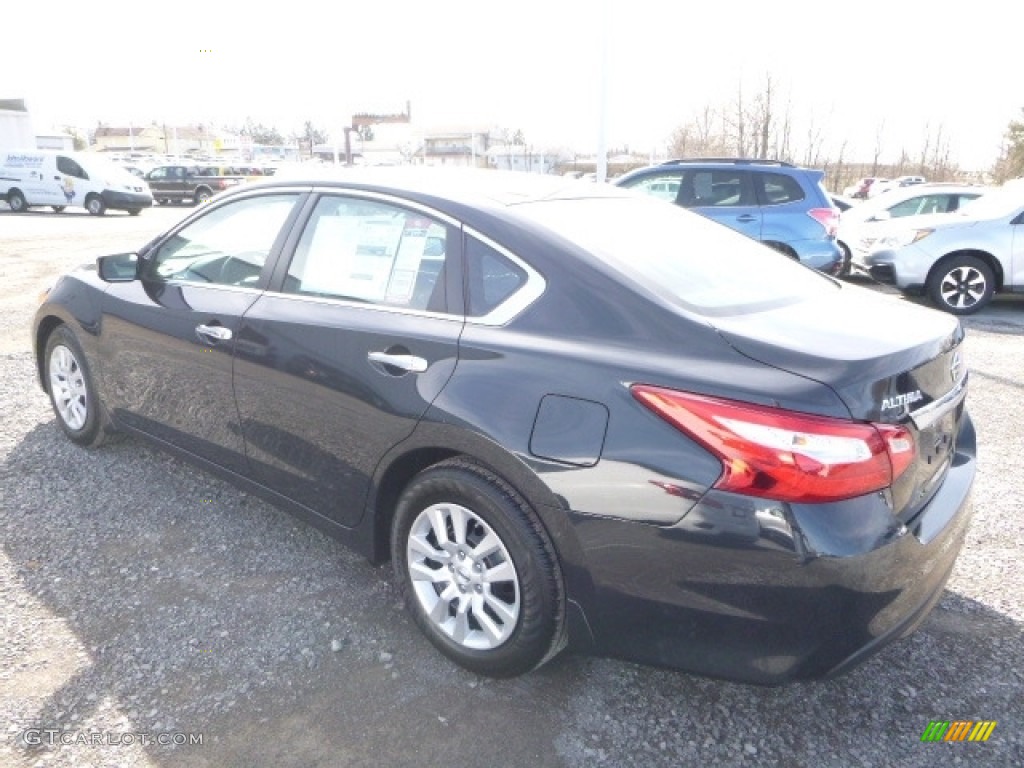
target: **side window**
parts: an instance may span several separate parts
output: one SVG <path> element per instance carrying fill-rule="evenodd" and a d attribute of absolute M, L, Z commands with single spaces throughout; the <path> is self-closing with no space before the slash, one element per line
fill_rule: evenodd
<path fill-rule="evenodd" d="M 88 176 L 79 164 L 70 158 L 57 155 L 57 167 L 58 171 L 66 175 L 88 180 Z"/>
<path fill-rule="evenodd" d="M 918 214 L 926 211 L 924 207 L 928 200 L 927 196 L 919 196 L 901 202 L 888 208 L 888 212 L 892 218 L 898 218 Z"/>
<path fill-rule="evenodd" d="M 177 280 L 224 285 L 252 286 L 258 282 L 263 266 L 298 197 L 294 194 L 278 194 L 244 199 L 218 207 L 181 229 L 159 247 L 143 267 L 144 279 L 164 281 Z"/>
<path fill-rule="evenodd" d="M 950 212 L 958 210 L 960 206 L 975 199 L 981 195 L 978 194 L 961 194 L 957 195 L 950 195 L 949 202 L 946 212 Z"/>
<path fill-rule="evenodd" d="M 682 171 L 645 176 L 628 185 L 630 189 L 634 189 L 657 198 L 674 202 L 677 198 L 682 178 Z"/>
<path fill-rule="evenodd" d="M 744 171 L 724 170 L 708 170 L 692 169 L 685 173 L 682 183 L 678 202 L 685 207 L 718 207 L 747 206 L 756 204 L 750 187 L 748 174 Z"/>
<path fill-rule="evenodd" d="M 158 180 L 162 180 L 166 178 L 167 174 L 167 168 L 160 167 L 154 169 L 147 174 L 146 178 L 151 179 Z"/>
<path fill-rule="evenodd" d="M 472 237 L 466 236 L 465 247 L 467 271 L 467 314 L 472 317 L 481 317 L 489 313 L 513 294 L 524 284 L 527 278 L 525 271 L 495 249 Z"/>
<path fill-rule="evenodd" d="M 446 312 L 444 269 L 449 240 L 448 227 L 424 214 L 381 202 L 338 196 L 325 196 L 320 198 L 302 235 L 286 277 L 283 290 L 287 292 L 434 312 Z"/>
<path fill-rule="evenodd" d="M 759 173 L 754 175 L 758 178 L 761 188 L 763 205 L 777 205 L 799 201 L 805 198 L 804 192 L 798 181 L 790 175 L 774 173 Z"/>

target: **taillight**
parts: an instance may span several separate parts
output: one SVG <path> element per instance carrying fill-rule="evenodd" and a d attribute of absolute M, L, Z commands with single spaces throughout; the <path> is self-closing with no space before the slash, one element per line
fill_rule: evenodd
<path fill-rule="evenodd" d="M 807 214 L 823 226 L 828 236 L 833 237 L 836 235 L 839 221 L 839 210 L 831 208 L 814 208 L 809 210 Z"/>
<path fill-rule="evenodd" d="M 727 491 L 788 502 L 809 503 L 837 501 L 870 493 L 890 486 L 912 463 L 916 452 L 911 434 L 901 426 L 865 423 L 812 415 L 644 385 L 632 385 L 631 392 L 638 401 L 712 452 L 722 461 L 723 471 L 714 487 Z"/>

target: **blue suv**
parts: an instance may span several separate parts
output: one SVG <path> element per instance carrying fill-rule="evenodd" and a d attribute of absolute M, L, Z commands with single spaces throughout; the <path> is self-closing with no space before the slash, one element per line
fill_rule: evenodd
<path fill-rule="evenodd" d="M 663 164 L 637 169 L 619 177 L 614 183 L 618 186 L 630 188 L 676 203 L 741 232 L 809 266 L 829 274 L 838 274 L 842 267 L 842 253 L 836 239 L 838 214 L 821 182 L 824 176 L 822 171 L 798 167 L 782 161 L 735 158 L 674 159 Z"/>

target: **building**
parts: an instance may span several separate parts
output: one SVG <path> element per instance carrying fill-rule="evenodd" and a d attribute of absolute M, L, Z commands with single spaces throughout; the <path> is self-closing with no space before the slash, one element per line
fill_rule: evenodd
<path fill-rule="evenodd" d="M 502 144 L 491 147 L 486 153 L 488 167 L 499 170 L 511 170 L 545 174 L 555 172 L 556 167 L 566 159 L 565 153 L 559 150 L 541 149 L 526 145 L 510 145 Z"/>
<path fill-rule="evenodd" d="M 489 132 L 485 129 L 462 127 L 464 128 L 441 128 L 428 130 L 423 133 L 420 159 L 424 164 L 434 166 L 471 167 L 488 167 Z"/>
<path fill-rule="evenodd" d="M 0 147 L 19 149 L 36 149 L 36 140 L 31 118 L 24 101 L 20 99 L 0 99 Z"/>
<path fill-rule="evenodd" d="M 148 125 L 108 126 L 101 124 L 94 132 L 92 150 L 115 153 L 136 152 L 177 155 L 212 155 L 224 152 L 239 151 L 239 137 L 202 125 L 177 126 L 152 123 Z"/>

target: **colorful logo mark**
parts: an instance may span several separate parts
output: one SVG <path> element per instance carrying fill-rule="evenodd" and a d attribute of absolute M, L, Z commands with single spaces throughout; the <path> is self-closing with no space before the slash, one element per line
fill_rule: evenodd
<path fill-rule="evenodd" d="M 926 742 L 951 741 L 988 741 L 998 721 L 931 721 L 922 734 L 921 741 Z"/>

